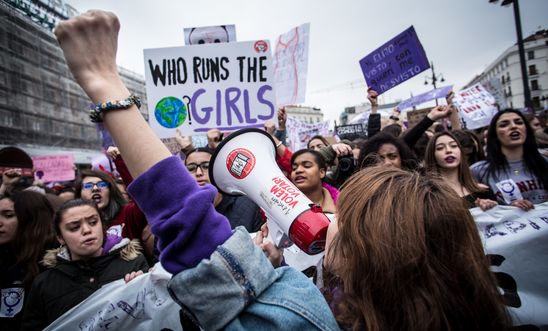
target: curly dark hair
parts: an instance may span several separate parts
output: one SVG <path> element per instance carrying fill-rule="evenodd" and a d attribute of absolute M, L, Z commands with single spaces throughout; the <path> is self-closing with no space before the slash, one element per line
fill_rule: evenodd
<path fill-rule="evenodd" d="M 392 144 L 398 149 L 401 159 L 402 169 L 407 170 L 417 170 L 419 163 L 415 155 L 403 141 L 395 137 L 390 134 L 381 132 L 377 134 L 362 145 L 360 149 L 360 153 L 358 159 L 358 165 L 360 169 L 372 166 L 378 164 L 378 158 L 375 157 L 382 145 L 387 144 Z"/>

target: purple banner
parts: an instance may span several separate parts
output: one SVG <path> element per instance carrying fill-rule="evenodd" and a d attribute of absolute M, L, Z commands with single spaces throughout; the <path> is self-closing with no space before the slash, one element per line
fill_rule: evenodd
<path fill-rule="evenodd" d="M 97 123 L 96 125 L 97 129 L 102 141 L 102 147 L 105 151 L 111 146 L 115 146 L 113 140 L 108 131 L 104 126 L 103 123 Z"/>
<path fill-rule="evenodd" d="M 415 106 L 423 103 L 429 101 L 439 98 L 445 98 L 452 89 L 452 85 L 432 90 L 428 92 L 417 95 L 401 102 L 397 107 L 401 111 Z"/>
<path fill-rule="evenodd" d="M 368 87 L 373 89 L 381 94 L 399 84 L 422 72 L 430 67 L 427 57 L 414 29 L 412 26 L 360 60 L 359 62 Z"/>

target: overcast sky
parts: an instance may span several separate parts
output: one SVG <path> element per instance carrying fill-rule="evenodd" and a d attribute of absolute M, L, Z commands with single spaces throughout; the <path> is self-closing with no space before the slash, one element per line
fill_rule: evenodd
<path fill-rule="evenodd" d="M 436 73 L 442 73 L 446 81 L 443 85 L 452 83 L 458 89 L 468 82 L 517 40 L 514 21 L 513 8 L 491 4 L 486 0 L 387 0 L 381 1 L 333 0 L 277 0 L 273 1 L 251 0 L 194 0 L 176 1 L 112 0 L 93 1 L 87 0 L 66 0 L 81 13 L 89 9 L 105 9 L 117 14 L 121 22 L 120 43 L 118 51 L 118 64 L 144 76 L 143 49 L 184 45 L 183 28 L 188 27 L 229 24 L 235 24 L 238 41 L 268 39 L 273 43 L 277 36 L 300 24 L 310 22 L 310 45 L 306 105 L 319 107 L 323 110 L 326 119 L 336 120 L 345 107 L 365 102 L 365 83 L 358 62 L 364 56 L 410 26 L 414 26 L 430 61 L 434 62 Z M 548 25 L 548 0 L 520 0 L 522 26 L 524 37 L 541 28 L 546 29 Z M 430 70 L 415 77 L 385 93 L 380 101 L 386 103 L 408 98 L 410 93 L 417 94 L 430 90 L 432 85 L 424 86 L 425 76 L 430 75 Z"/>

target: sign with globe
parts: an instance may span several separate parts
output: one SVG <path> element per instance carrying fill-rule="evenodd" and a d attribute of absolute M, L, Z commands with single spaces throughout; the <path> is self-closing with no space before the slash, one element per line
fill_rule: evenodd
<path fill-rule="evenodd" d="M 157 103 L 154 112 L 155 117 L 157 122 L 163 127 L 172 129 L 178 127 L 183 124 L 187 116 L 187 109 L 184 103 L 180 99 L 173 97 L 169 96 L 162 99 Z"/>
<path fill-rule="evenodd" d="M 174 138 L 176 128 L 184 135 L 201 135 L 214 128 L 224 132 L 230 132 L 244 128 L 263 128 L 265 121 L 275 118 L 277 106 L 270 47 L 266 40 L 221 43 L 150 49 L 144 49 L 146 92 L 150 125 L 159 138 Z"/>

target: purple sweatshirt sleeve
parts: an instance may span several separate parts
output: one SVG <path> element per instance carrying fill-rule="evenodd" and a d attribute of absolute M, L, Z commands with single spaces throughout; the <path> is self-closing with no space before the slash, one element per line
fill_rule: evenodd
<path fill-rule="evenodd" d="M 232 234 L 229 222 L 224 216 L 216 212 L 213 203 L 217 190 L 211 185 L 200 187 L 184 167 L 179 157 L 174 156 L 163 160 L 155 165 L 135 179 L 127 189 L 144 213 L 151 227 L 151 231 L 158 239 L 159 248 L 161 252 L 160 259 L 163 267 L 172 274 L 176 274 L 186 269 L 193 268 L 204 258 L 209 258 L 216 248 L 227 240 Z"/>

